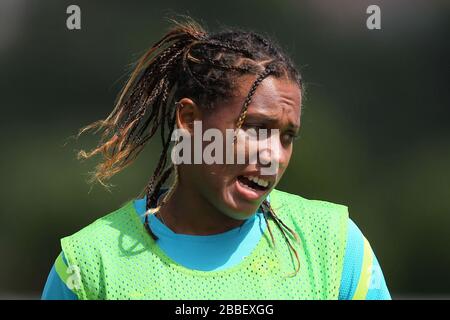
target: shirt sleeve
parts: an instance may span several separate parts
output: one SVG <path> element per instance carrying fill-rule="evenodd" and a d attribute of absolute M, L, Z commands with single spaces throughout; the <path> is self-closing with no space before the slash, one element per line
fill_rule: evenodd
<path fill-rule="evenodd" d="M 347 239 L 344 258 L 344 263 L 339 294 L 339 300 L 390 300 L 391 297 L 388 289 L 379 263 L 369 243 L 360 230 L 353 221 L 349 218 Z"/>
<path fill-rule="evenodd" d="M 41 298 L 43 300 L 78 300 L 77 296 L 68 286 L 68 280 L 70 280 L 71 273 L 64 255 L 62 251 L 57 258 L 48 276 Z"/>

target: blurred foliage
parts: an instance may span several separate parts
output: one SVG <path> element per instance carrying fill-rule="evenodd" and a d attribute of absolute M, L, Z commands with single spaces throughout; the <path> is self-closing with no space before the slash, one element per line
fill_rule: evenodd
<path fill-rule="evenodd" d="M 95 167 L 95 161 L 78 162 L 74 151 L 96 144 L 95 136 L 86 135 L 77 142 L 67 139 L 81 127 L 108 114 L 132 62 L 164 33 L 168 26 L 165 17 L 178 13 L 191 15 L 214 31 L 224 26 L 238 26 L 268 34 L 276 39 L 294 59 L 308 85 L 302 118 L 301 138 L 296 144 L 293 158 L 279 188 L 311 198 L 346 204 L 353 219 L 370 241 L 381 264 L 393 296 L 449 295 L 450 291 L 450 254 L 447 246 L 450 241 L 450 147 L 448 71 L 449 35 L 448 3 L 443 1 L 335 1 L 331 0 L 287 1 L 167 1 L 52 1 L 2 0 L 0 7 L 0 45 L 1 135 L 2 155 L 0 159 L 3 182 L 0 192 L 3 208 L 0 214 L 0 295 L 31 296 L 38 297 L 53 262 L 60 250 L 59 239 L 76 231 L 137 195 L 150 177 L 159 152 L 158 143 L 151 143 L 134 164 L 111 181 L 117 186 L 110 193 L 98 185 L 91 189 L 86 183 L 87 173 Z M 82 30 L 69 32 L 65 25 L 67 5 L 77 3 L 82 9 Z M 369 4 L 378 4 L 382 11 L 382 30 L 370 31 L 365 27 L 366 9 Z"/>

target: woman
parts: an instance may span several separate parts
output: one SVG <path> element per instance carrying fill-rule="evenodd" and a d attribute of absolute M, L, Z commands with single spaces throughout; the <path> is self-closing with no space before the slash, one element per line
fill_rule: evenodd
<path fill-rule="evenodd" d="M 367 241 L 349 217 L 347 207 L 327 202 L 310 200 L 274 189 L 289 163 L 292 154 L 293 142 L 299 131 L 303 87 L 300 75 L 288 57 L 272 42 L 257 34 L 238 30 L 229 30 L 211 34 L 192 21 L 177 24 L 140 59 L 120 95 L 115 108 L 109 116 L 82 129 L 80 133 L 95 128 L 103 133 L 98 147 L 89 152 L 80 151 L 79 156 L 87 159 L 101 153 L 104 160 L 97 166 L 92 179 L 108 187 L 106 180 L 133 162 L 148 141 L 159 131 L 162 142 L 162 152 L 157 166 L 143 194 L 76 233 L 61 240 L 62 251 L 51 270 L 43 294 L 42 299 L 391 299 L 379 265 Z M 209 146 L 204 134 L 209 130 L 228 138 L 230 128 L 234 133 L 231 139 L 214 140 L 215 145 L 228 152 L 207 162 L 204 157 Z M 179 155 L 188 161 L 174 164 L 174 149 L 170 153 L 173 137 L 178 138 L 175 147 L 184 146 Z M 259 143 L 268 137 L 261 134 L 270 130 L 270 143 L 263 149 Z M 256 163 L 249 160 L 256 141 L 258 146 Z M 162 187 L 172 174 L 174 179 L 169 189 Z M 244 154 L 246 161 L 235 163 L 235 155 Z M 198 141 L 202 143 L 184 144 L 190 139 Z"/>

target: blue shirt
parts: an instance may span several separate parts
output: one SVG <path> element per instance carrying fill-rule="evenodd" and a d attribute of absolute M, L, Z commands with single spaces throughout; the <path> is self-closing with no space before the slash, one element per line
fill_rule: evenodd
<path fill-rule="evenodd" d="M 254 249 L 262 236 L 267 226 L 262 212 L 258 211 L 240 226 L 223 233 L 204 236 L 179 234 L 175 233 L 161 222 L 154 214 L 149 216 L 150 227 L 158 238 L 158 245 L 168 256 L 178 263 L 188 268 L 205 271 L 219 270 L 231 267 L 237 264 Z M 343 270 L 339 294 L 339 300 L 359 299 L 376 300 L 391 299 L 381 268 L 368 242 L 353 221 L 349 219 Z M 67 279 L 67 275 L 70 271 L 63 253 L 61 251 L 50 272 L 42 294 L 42 299 L 76 300 L 76 296 L 63 279 Z M 143 223 L 145 211 L 146 197 L 133 201 L 137 213 Z"/>

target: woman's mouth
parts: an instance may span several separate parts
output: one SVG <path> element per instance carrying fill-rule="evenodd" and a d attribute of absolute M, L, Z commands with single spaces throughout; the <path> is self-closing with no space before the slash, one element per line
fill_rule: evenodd
<path fill-rule="evenodd" d="M 270 189 L 271 183 L 270 181 L 261 177 L 248 175 L 242 175 L 237 177 L 237 181 L 236 183 L 238 192 L 245 198 L 249 200 L 256 200 L 263 196 L 266 192 Z"/>

